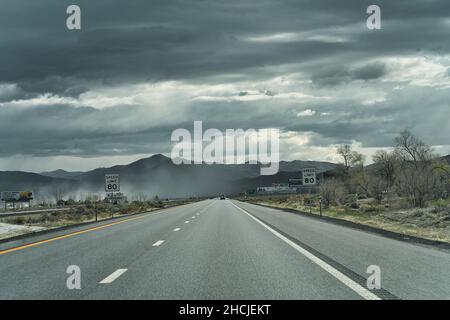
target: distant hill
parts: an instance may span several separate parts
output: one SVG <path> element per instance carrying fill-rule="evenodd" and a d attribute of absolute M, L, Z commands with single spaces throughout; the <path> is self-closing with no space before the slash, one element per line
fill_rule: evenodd
<path fill-rule="evenodd" d="M 253 177 L 259 175 L 259 165 L 251 165 L 247 164 L 239 165 L 208 165 L 204 164 L 198 165 L 191 164 L 175 165 L 170 158 L 160 155 L 156 155 L 149 158 L 139 160 L 128 165 L 124 165 L 107 168 L 100 168 L 84 173 L 76 178 L 84 188 L 99 191 L 103 190 L 104 174 L 118 173 L 121 178 L 121 188 L 126 192 L 135 193 L 142 192 L 150 194 L 155 194 L 165 197 L 177 197 L 203 195 L 215 195 L 221 192 L 228 192 L 232 190 L 233 182 L 242 177 Z"/>
<path fill-rule="evenodd" d="M 269 176 L 260 176 L 261 164 L 245 164 L 229 165 L 215 164 L 211 165 L 203 164 L 191 164 L 175 165 L 170 158 L 160 155 L 156 155 L 149 158 L 139 160 L 128 165 L 116 166 L 109 168 L 100 168 L 80 175 L 75 178 L 88 188 L 94 188 L 102 191 L 104 174 L 120 173 L 123 189 L 133 193 L 142 192 L 164 196 L 175 196 L 216 195 L 220 193 L 234 193 L 244 191 L 247 186 L 256 184 L 248 179 L 272 180 L 279 183 L 279 175 Z M 284 161 L 280 162 L 280 170 L 298 174 L 304 167 L 316 167 L 320 173 L 335 168 L 335 164 L 325 162 L 303 161 L 291 161 L 293 162 Z"/>
<path fill-rule="evenodd" d="M 445 156 L 441 157 L 442 160 L 448 162 L 446 163 L 450 164 L 450 155 Z"/>
<path fill-rule="evenodd" d="M 313 167 L 315 167 L 317 172 L 320 173 L 328 171 L 334 169 L 336 166 L 336 164 L 328 162 L 312 161 L 293 160 L 295 161 L 281 161 L 279 165 L 279 171 L 291 172 L 300 171 L 304 168 Z"/>
<path fill-rule="evenodd" d="M 238 180 L 236 184 L 239 188 L 235 191 L 244 192 L 250 190 L 256 189 L 258 187 L 267 186 L 271 186 L 275 183 L 289 183 L 289 179 L 298 179 L 302 177 L 300 171 L 296 172 L 292 171 L 292 172 L 281 171 L 276 174 L 269 176 L 261 176 L 250 178 L 246 178 Z"/>
<path fill-rule="evenodd" d="M 56 190 L 77 190 L 79 187 L 79 182 L 66 179 L 49 177 L 34 173 L 17 171 L 0 171 L 0 191 L 34 191 L 34 198 L 51 198 Z"/>
<path fill-rule="evenodd" d="M 68 196 L 76 197 L 78 194 L 87 192 L 104 193 L 104 175 L 115 173 L 120 175 L 121 183 L 121 191 L 128 195 L 141 193 L 163 197 L 211 196 L 223 193 L 230 194 L 245 191 L 253 187 L 288 181 L 289 177 L 296 177 L 303 167 L 316 167 L 319 172 L 325 172 L 334 168 L 335 164 L 326 162 L 304 161 L 280 161 L 280 172 L 273 176 L 260 176 L 261 164 L 243 164 L 231 165 L 215 164 L 211 165 L 203 164 L 198 165 L 190 164 L 175 165 L 170 158 L 159 154 L 151 157 L 136 161 L 127 165 L 119 165 L 107 168 L 99 168 L 86 172 L 69 172 L 62 169 L 39 174 L 23 172 L 0 172 L 0 190 L 34 190 L 36 195 L 51 197 L 55 190 L 58 189 Z"/>
<path fill-rule="evenodd" d="M 38 173 L 41 175 L 54 178 L 65 178 L 72 179 L 84 173 L 80 171 L 71 172 L 60 169 L 53 171 L 44 172 Z"/>

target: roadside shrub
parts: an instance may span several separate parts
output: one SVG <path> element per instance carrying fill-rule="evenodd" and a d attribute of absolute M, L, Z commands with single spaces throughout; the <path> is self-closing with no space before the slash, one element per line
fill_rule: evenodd
<path fill-rule="evenodd" d="M 59 217 L 65 214 L 63 213 L 65 212 L 60 212 L 57 211 L 49 213 L 50 216 L 55 217 Z"/>
<path fill-rule="evenodd" d="M 30 225 L 34 224 L 43 223 L 47 220 L 49 216 L 47 213 L 43 213 L 43 214 L 27 216 L 25 219 L 25 224 L 30 224 Z"/>
<path fill-rule="evenodd" d="M 438 200 L 431 211 L 433 213 L 445 213 L 450 214 L 450 210 L 449 206 L 446 201 L 442 200 Z"/>
<path fill-rule="evenodd" d="M 163 203 L 160 201 L 155 201 L 157 202 L 153 202 L 152 206 L 157 208 L 161 208 L 163 207 Z"/>
<path fill-rule="evenodd" d="M 358 195 L 356 194 L 351 194 L 347 196 L 346 201 L 346 205 L 348 208 L 355 209 L 359 209 L 360 207 L 358 203 Z"/>
<path fill-rule="evenodd" d="M 86 211 L 83 207 L 79 206 L 80 207 L 76 207 L 75 210 L 75 214 L 80 215 L 82 215 L 86 213 Z"/>
<path fill-rule="evenodd" d="M 344 184 L 340 181 L 336 179 L 332 178 L 324 181 L 320 187 L 320 194 L 324 207 L 327 208 L 333 205 L 340 204 L 345 197 L 346 191 Z"/>
<path fill-rule="evenodd" d="M 8 222 L 10 221 L 10 223 L 14 224 L 21 225 L 25 224 L 26 220 L 25 217 L 21 216 L 17 216 L 19 217 L 15 217 L 11 218 Z"/>
<path fill-rule="evenodd" d="M 357 202 L 353 202 L 349 204 L 348 207 L 352 209 L 359 209 L 360 207 L 358 203 Z"/>
<path fill-rule="evenodd" d="M 378 211 L 378 207 L 376 206 L 370 205 L 366 205 L 368 206 L 364 206 L 361 208 L 362 212 L 367 213 L 377 212 Z"/>

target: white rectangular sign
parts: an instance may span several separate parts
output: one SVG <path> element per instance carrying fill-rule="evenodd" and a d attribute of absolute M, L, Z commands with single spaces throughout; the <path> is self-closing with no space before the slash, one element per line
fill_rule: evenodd
<path fill-rule="evenodd" d="M 105 176 L 105 191 L 108 192 L 116 192 L 120 191 L 120 182 L 119 175 L 117 174 L 108 174 L 106 175 Z"/>
<path fill-rule="evenodd" d="M 28 202 L 32 200 L 33 200 L 33 192 L 31 191 L 3 191 L 5 192 L 1 192 L 1 201 L 14 202 Z"/>
<path fill-rule="evenodd" d="M 314 168 L 304 168 L 303 171 L 303 185 L 315 185 L 317 184 L 316 173 L 316 169 Z"/>

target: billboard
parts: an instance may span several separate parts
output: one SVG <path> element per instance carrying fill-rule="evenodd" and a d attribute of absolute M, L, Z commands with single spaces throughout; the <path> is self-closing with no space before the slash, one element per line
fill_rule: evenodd
<path fill-rule="evenodd" d="M 31 191 L 3 191 L 5 192 L 1 192 L 1 201 L 10 202 L 28 202 L 32 200 L 33 200 L 33 192 Z"/>

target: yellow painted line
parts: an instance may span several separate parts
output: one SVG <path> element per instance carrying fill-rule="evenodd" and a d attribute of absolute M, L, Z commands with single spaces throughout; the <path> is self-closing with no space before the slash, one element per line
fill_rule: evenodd
<path fill-rule="evenodd" d="M 155 213 L 149 213 L 141 216 L 129 218 L 115 222 L 99 226 L 86 229 L 55 237 L 35 242 L 29 244 L 16 247 L 0 251 L 0 255 L 6 254 L 8 253 L 17 251 L 32 247 L 51 242 L 59 240 L 90 232 L 102 229 L 109 227 L 127 222 L 144 218 L 148 216 L 154 215 Z M 184 205 L 174 207 L 165 209 L 164 209 L 156 213 L 157 214 L 162 213 L 167 210 L 179 208 L 186 205 Z M 188 206 L 193 203 L 189 203 Z"/>

